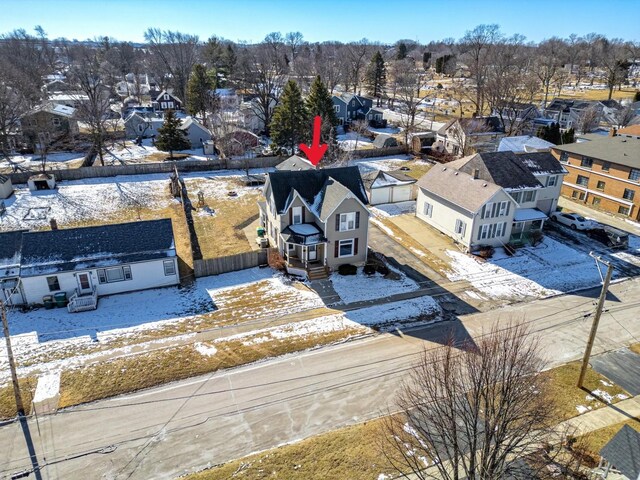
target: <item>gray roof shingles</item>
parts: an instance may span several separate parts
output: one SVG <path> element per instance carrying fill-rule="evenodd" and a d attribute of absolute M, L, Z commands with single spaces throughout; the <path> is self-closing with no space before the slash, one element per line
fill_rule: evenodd
<path fill-rule="evenodd" d="M 640 474 L 640 432 L 625 424 L 618 432 L 600 451 L 600 455 L 618 469 L 624 475 L 630 479 L 636 479 Z"/>
<path fill-rule="evenodd" d="M 29 232 L 22 234 L 21 276 L 25 277 L 58 272 L 143 261 L 175 256 L 174 238 L 170 219 L 153 220 L 91 227 Z"/>

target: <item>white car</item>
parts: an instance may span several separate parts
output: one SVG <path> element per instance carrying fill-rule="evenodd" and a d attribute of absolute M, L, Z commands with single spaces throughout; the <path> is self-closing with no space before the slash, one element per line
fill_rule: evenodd
<path fill-rule="evenodd" d="M 594 228 L 597 226 L 596 223 L 581 216 L 575 213 L 553 212 L 550 216 L 552 220 L 567 226 L 574 230 L 589 230 Z"/>

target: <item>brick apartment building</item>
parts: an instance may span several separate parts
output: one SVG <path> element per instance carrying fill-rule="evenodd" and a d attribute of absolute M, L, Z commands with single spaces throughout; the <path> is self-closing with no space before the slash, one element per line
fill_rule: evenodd
<path fill-rule="evenodd" d="M 640 138 L 628 135 L 618 135 L 613 131 L 609 136 L 585 135 L 580 142 L 552 147 L 552 153 L 565 167 L 569 173 L 564 178 L 561 194 L 574 200 L 582 202 L 594 208 L 640 221 Z"/>

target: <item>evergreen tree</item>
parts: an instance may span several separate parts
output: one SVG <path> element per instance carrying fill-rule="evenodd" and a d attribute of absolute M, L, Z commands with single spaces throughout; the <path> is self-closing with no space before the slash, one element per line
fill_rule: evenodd
<path fill-rule="evenodd" d="M 321 80 L 319 75 L 314 80 L 310 88 L 309 95 L 306 100 L 306 106 L 310 120 L 319 115 L 322 119 L 322 138 L 325 143 L 328 139 L 328 134 L 332 129 L 332 127 L 336 127 L 339 123 L 333 104 L 331 95 L 325 85 Z"/>
<path fill-rule="evenodd" d="M 306 141 L 310 136 L 310 120 L 308 112 L 302 97 L 301 90 L 295 81 L 289 80 L 285 86 L 279 103 L 274 110 L 270 125 L 271 138 L 274 144 L 279 147 L 290 147 L 293 152 L 295 148 L 299 143 Z"/>
<path fill-rule="evenodd" d="M 640 101 L 640 91 L 636 91 L 634 95 L 634 102 L 636 102 Z"/>
<path fill-rule="evenodd" d="M 386 70 L 385 63 L 380 51 L 377 51 L 372 58 L 365 75 L 365 83 L 369 94 L 377 98 L 377 104 L 380 105 L 380 99 L 384 86 L 386 83 Z"/>
<path fill-rule="evenodd" d="M 573 127 L 561 134 L 562 145 L 563 144 L 567 144 L 574 143 L 575 141 L 575 131 Z"/>
<path fill-rule="evenodd" d="M 407 56 L 408 50 L 407 46 L 404 42 L 400 42 L 397 46 L 397 49 L 396 60 L 402 60 L 406 58 Z"/>
<path fill-rule="evenodd" d="M 432 57 L 432 53 L 430 52 L 425 52 L 427 51 L 423 52 L 423 66 L 424 70 L 428 70 L 430 67 L 430 62 Z"/>
<path fill-rule="evenodd" d="M 173 159 L 173 152 L 176 151 L 189 149 L 191 148 L 191 144 L 184 131 L 179 129 L 181 123 L 180 119 L 176 118 L 175 114 L 173 110 L 168 110 L 165 115 L 165 119 L 163 125 L 158 130 L 158 135 L 155 140 L 155 145 L 159 150 L 171 153 L 169 158 Z"/>
<path fill-rule="evenodd" d="M 200 116 L 206 124 L 206 112 L 213 110 L 215 103 L 215 73 L 208 72 L 202 64 L 196 64 L 193 69 L 190 76 L 187 87 L 187 109 L 190 114 L 196 116 Z"/>

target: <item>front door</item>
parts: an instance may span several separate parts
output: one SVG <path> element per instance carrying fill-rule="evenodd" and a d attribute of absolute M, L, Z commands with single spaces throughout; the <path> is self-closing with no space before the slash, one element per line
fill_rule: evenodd
<path fill-rule="evenodd" d="M 89 273 L 85 272 L 77 274 L 78 289 L 80 293 L 86 293 L 91 291 L 92 290 L 90 277 Z"/>
<path fill-rule="evenodd" d="M 309 261 L 313 261 L 317 260 L 317 246 L 315 245 L 313 245 L 308 247 L 307 260 Z"/>

